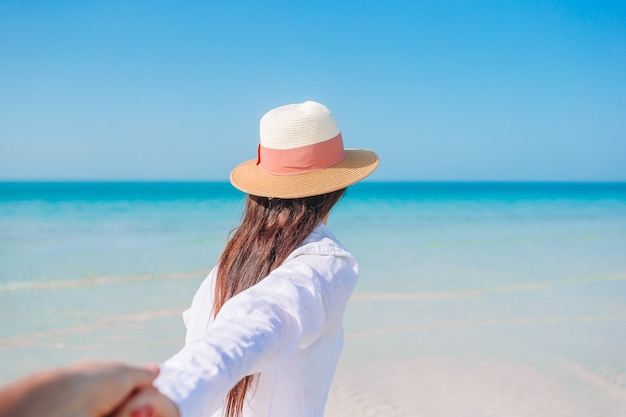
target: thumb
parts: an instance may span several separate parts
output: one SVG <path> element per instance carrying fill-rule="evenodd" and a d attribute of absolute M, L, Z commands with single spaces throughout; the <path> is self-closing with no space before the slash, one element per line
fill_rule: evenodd
<path fill-rule="evenodd" d="M 154 387 L 148 387 L 138 391 L 129 398 L 118 410 L 113 417 L 180 417 L 177 406 L 167 397 L 162 394 Z"/>
<path fill-rule="evenodd" d="M 128 376 L 131 381 L 131 385 L 135 387 L 145 387 L 150 386 L 159 373 L 159 367 L 156 364 L 146 365 L 142 367 L 128 367 Z"/>

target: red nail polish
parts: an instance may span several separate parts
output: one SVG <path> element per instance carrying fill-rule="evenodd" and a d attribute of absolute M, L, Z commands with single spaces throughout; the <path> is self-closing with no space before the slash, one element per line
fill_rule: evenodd
<path fill-rule="evenodd" d="M 145 407 L 146 411 L 146 417 L 154 417 L 155 413 L 154 409 L 150 406 L 147 406 Z"/>
<path fill-rule="evenodd" d="M 151 408 L 147 407 L 141 407 L 143 408 L 139 408 L 132 411 L 131 416 L 132 417 L 148 417 L 148 413 L 149 413 L 148 409 L 151 410 L 153 410 Z"/>

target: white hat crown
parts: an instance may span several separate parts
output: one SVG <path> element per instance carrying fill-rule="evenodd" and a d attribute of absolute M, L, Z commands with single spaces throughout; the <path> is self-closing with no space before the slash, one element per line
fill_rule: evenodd
<path fill-rule="evenodd" d="M 279 150 L 292 149 L 315 144 L 334 138 L 340 133 L 337 123 L 331 111 L 325 105 L 312 101 L 307 101 L 303 103 L 285 105 L 274 109 L 266 113 L 260 121 L 260 144 L 267 148 Z"/>

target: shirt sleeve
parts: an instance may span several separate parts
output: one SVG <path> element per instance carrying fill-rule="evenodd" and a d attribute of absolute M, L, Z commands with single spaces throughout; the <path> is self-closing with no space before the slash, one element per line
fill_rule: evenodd
<path fill-rule="evenodd" d="M 356 283 L 356 269 L 350 257 L 303 255 L 295 258 L 275 270 L 257 284 L 233 297 L 226 302 L 203 336 L 188 343 L 178 353 L 161 365 L 161 372 L 155 383 L 156 387 L 178 405 L 182 417 L 209 415 L 221 407 L 227 393 L 243 377 L 273 368 L 296 351 L 313 343 L 338 316 L 335 311 L 339 306 L 335 299 L 335 292 L 345 293 L 345 288 L 354 288 L 351 284 L 346 286 L 344 280 Z"/>
<path fill-rule="evenodd" d="M 201 284 L 194 296 L 190 307 L 183 312 L 183 320 L 186 328 L 185 343 L 189 343 L 193 340 L 203 336 L 212 320 L 212 303 L 214 295 L 213 292 L 217 268 L 213 268 Z"/>

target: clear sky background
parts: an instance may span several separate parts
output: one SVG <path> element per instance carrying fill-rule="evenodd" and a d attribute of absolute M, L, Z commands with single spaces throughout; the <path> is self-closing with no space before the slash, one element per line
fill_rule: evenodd
<path fill-rule="evenodd" d="M 382 162 L 372 180 L 626 180 L 626 1 L 586 1 L 286 1 L 4 1 L 0 1 L 0 179 L 162 179 L 225 180 L 233 166 L 256 155 L 259 117 L 275 106 L 312 99 L 324 103 L 335 113 L 347 146 L 377 150 Z"/>

